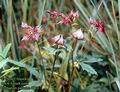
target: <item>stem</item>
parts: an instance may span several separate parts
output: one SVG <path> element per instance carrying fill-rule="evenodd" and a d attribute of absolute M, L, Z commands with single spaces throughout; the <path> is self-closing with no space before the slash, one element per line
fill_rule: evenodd
<path fill-rule="evenodd" d="M 38 40 L 37 42 L 37 46 L 39 51 L 38 52 L 39 56 L 40 54 L 41 60 L 43 67 L 44 71 L 43 69 L 44 76 L 45 80 L 44 78 L 45 82 L 46 85 L 47 83 L 46 82 L 45 69 L 45 68 L 42 55 L 39 47 Z"/>
<path fill-rule="evenodd" d="M 55 58 L 53 64 L 51 73 L 50 78 L 48 89 L 50 88 L 50 85 L 52 78 L 55 66 L 54 68 L 55 64 L 55 62 L 57 58 L 57 53 L 55 53 Z"/>
<path fill-rule="evenodd" d="M 72 57 L 72 70 L 70 79 L 69 86 L 69 92 L 70 92 L 70 85 L 72 82 L 74 70 L 74 56 L 75 58 L 74 53 L 76 56 L 75 49 L 77 52 L 76 48 L 77 48 L 76 44 L 77 46 L 77 38 L 74 45 L 73 43 L 73 50 L 71 54 L 73 55 L 71 55 Z"/>
<path fill-rule="evenodd" d="M 70 86 L 72 86 L 76 91 L 77 92 L 77 88 L 71 83 L 70 82 Z M 57 75 L 57 76 L 66 81 L 69 81 L 67 80 L 58 74 Z"/>

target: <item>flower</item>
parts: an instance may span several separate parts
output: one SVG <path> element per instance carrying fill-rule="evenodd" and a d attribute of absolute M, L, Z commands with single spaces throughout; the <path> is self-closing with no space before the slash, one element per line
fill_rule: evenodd
<path fill-rule="evenodd" d="M 60 21 L 59 20 L 58 24 L 68 24 L 72 22 L 77 18 L 79 17 L 78 10 L 77 12 L 73 12 L 73 10 L 67 15 L 63 15 L 60 17 L 62 17 Z"/>
<path fill-rule="evenodd" d="M 22 41 L 34 40 L 38 40 L 40 35 L 39 29 L 40 30 L 38 26 L 32 27 L 28 25 L 27 24 L 22 22 L 22 23 L 21 27 L 25 29 L 26 29 L 22 39 Z"/>
<path fill-rule="evenodd" d="M 47 40 L 49 41 L 49 42 L 53 44 L 53 43 L 59 45 L 63 45 L 64 43 L 63 35 L 59 34 L 61 35 L 57 35 Z"/>
<path fill-rule="evenodd" d="M 71 12 L 66 15 L 62 13 L 55 10 L 48 10 L 47 12 L 49 13 L 52 18 L 54 18 L 61 17 L 58 23 L 59 24 L 68 24 L 72 22 L 77 18 L 79 17 L 78 11 L 76 12 L 72 11 L 74 10 L 70 11 Z"/>
<path fill-rule="evenodd" d="M 26 48 L 25 42 L 23 41 L 21 41 L 18 47 L 21 48 Z"/>
<path fill-rule="evenodd" d="M 50 14 L 51 18 L 55 18 L 59 16 L 63 15 L 63 14 L 56 10 L 48 10 L 46 11 Z"/>
<path fill-rule="evenodd" d="M 60 21 L 59 20 L 58 24 L 67 24 L 71 23 L 71 20 L 69 16 L 65 16 L 63 17 L 62 17 Z"/>
<path fill-rule="evenodd" d="M 79 17 L 79 15 L 78 11 L 74 12 L 73 10 L 69 13 L 69 18 L 70 16 L 71 20 L 76 20 L 74 19 Z"/>
<path fill-rule="evenodd" d="M 76 30 L 78 31 L 72 32 L 72 36 L 77 39 L 79 39 L 79 40 L 84 38 L 84 37 L 83 33 L 81 29 Z"/>
<path fill-rule="evenodd" d="M 34 41 L 32 40 L 38 41 L 40 34 L 40 28 L 38 26 L 32 27 L 30 26 L 26 23 L 22 22 L 21 26 L 25 31 L 23 35 L 23 37 L 20 42 L 19 47 L 20 48 L 27 48 L 27 46 L 25 46 L 29 43 L 27 42 Z"/>
<path fill-rule="evenodd" d="M 90 25 L 94 25 L 98 30 L 98 31 L 103 32 L 105 31 L 104 27 L 104 23 L 100 20 L 91 18 L 88 20 L 88 22 Z"/>
<path fill-rule="evenodd" d="M 22 22 L 21 27 L 24 28 L 28 28 L 29 26 L 28 27 L 27 23 Z"/>

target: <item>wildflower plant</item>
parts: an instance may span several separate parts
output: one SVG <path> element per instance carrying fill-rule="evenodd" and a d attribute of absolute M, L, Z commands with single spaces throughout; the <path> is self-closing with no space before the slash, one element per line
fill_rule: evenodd
<path fill-rule="evenodd" d="M 3 0 L 3 7 L 6 3 L 8 10 L 2 9 L 9 12 L 2 15 L 5 17 L 7 13 L 8 20 L 7 23 L 7 30 L 10 33 L 6 34 L 11 36 L 6 39 L 11 39 L 11 43 L 4 47 L 3 49 L 0 44 L 0 71 L 2 71 L 0 75 L 0 85 L 5 86 L 9 88 L 13 87 L 16 89 L 11 89 L 10 92 L 13 91 L 24 92 L 28 91 L 33 92 L 119 92 L 120 89 L 119 74 L 120 71 L 119 66 L 120 55 L 119 50 L 120 47 L 119 23 L 117 14 L 120 15 L 120 0 L 88 0 L 75 0 L 68 2 L 70 0 L 62 0 L 58 1 L 44 0 L 33 1 L 24 0 L 20 3 L 25 5 L 21 8 L 23 15 L 19 16 L 22 20 L 18 23 L 16 18 L 17 14 L 15 14 L 14 7 L 11 7 L 13 2 Z M 4 22 L 6 22 L 5 18 L 3 18 L 1 26 L 6 26 Z M 15 24 L 12 26 L 12 21 L 11 13 L 15 17 L 13 17 Z M 7 78 L 13 79 L 11 84 L 11 80 L 7 80 Z M 1 91 L 6 91 L 3 87 Z M 36 8 L 31 6 L 35 4 Z M 69 6 L 63 7 L 64 4 Z M 56 6 L 60 4 L 60 8 Z M 17 24 L 20 24 L 18 29 Z M 2 29 L 6 29 L 5 27 Z M 4 83 L 10 84 L 8 85 Z M 59 4 L 57 3 L 62 2 Z M 7 52 L 10 51 L 11 53 Z M 70 9 L 67 8 L 70 7 Z"/>

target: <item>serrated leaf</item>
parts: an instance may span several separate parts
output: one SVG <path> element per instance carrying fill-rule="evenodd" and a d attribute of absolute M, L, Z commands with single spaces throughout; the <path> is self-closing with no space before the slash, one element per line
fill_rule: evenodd
<path fill-rule="evenodd" d="M 81 66 L 83 70 L 87 71 L 89 73 L 97 75 L 97 72 L 89 65 L 82 62 L 81 61 L 80 66 Z"/>

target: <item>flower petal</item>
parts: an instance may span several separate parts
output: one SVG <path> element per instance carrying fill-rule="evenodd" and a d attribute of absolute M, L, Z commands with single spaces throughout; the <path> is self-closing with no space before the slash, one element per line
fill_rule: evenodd
<path fill-rule="evenodd" d="M 84 37 L 83 33 L 81 29 L 78 30 L 72 33 L 72 36 L 77 39 L 83 39 Z"/>

